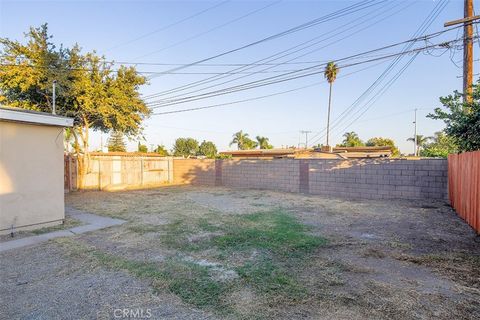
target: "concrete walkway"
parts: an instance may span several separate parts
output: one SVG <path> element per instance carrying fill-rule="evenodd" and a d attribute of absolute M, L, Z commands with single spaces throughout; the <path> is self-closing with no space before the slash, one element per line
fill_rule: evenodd
<path fill-rule="evenodd" d="M 84 225 L 79 226 L 68 229 L 51 232 L 35 236 L 26 237 L 21 239 L 8 241 L 0 243 L 0 252 L 38 244 L 54 238 L 63 237 L 67 237 L 113 226 L 122 224 L 126 222 L 125 220 L 104 217 L 89 213 L 84 212 L 70 207 L 66 207 L 66 216 L 69 216 L 84 223 Z"/>

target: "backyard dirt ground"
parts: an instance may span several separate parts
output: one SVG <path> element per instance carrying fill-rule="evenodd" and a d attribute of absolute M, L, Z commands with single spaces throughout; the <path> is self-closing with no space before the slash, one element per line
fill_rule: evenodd
<path fill-rule="evenodd" d="M 117 317 L 119 309 L 126 309 L 154 319 L 371 319 L 480 319 L 480 241 L 473 231 L 444 202 L 351 200 L 256 190 L 236 190 L 224 188 L 178 187 L 116 192 L 77 192 L 66 195 L 66 205 L 85 211 L 127 220 L 125 224 L 72 237 L 53 240 L 38 246 L 0 253 L 0 319 L 108 319 Z"/>

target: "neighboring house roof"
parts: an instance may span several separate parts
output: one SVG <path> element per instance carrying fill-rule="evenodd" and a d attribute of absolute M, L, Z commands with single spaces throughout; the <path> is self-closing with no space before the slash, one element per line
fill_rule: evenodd
<path fill-rule="evenodd" d="M 0 121 L 19 122 L 33 124 L 52 126 L 69 127 L 73 127 L 73 118 L 71 118 L 40 112 L 34 111 L 16 108 L 4 107 L 0 107 Z"/>
<path fill-rule="evenodd" d="M 293 155 L 296 153 L 296 149 L 290 148 L 286 149 L 256 149 L 244 150 L 224 151 L 219 153 L 226 155 L 230 155 L 233 157 L 276 157 L 280 156 Z"/>
<path fill-rule="evenodd" d="M 334 147 L 332 152 L 325 152 L 315 149 L 296 149 L 292 148 L 282 149 L 261 149 L 243 150 L 227 151 L 221 152 L 221 154 L 230 155 L 235 158 L 295 158 L 300 159 L 305 158 L 328 159 L 363 158 L 386 157 L 390 157 L 392 154 L 391 147 Z"/>

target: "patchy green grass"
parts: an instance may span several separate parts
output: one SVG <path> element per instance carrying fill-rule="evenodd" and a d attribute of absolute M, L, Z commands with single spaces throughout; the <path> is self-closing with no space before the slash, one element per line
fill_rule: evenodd
<path fill-rule="evenodd" d="M 309 291 L 307 285 L 297 278 L 298 269 L 303 269 L 308 263 L 308 256 L 316 249 L 326 243 L 325 239 L 309 233 L 309 227 L 305 226 L 285 210 L 277 209 L 272 211 L 241 215 L 216 215 L 212 213 L 207 217 L 193 218 L 177 217 L 172 223 L 161 225 L 130 225 L 128 230 L 140 236 L 149 232 L 159 232 L 159 244 L 169 249 L 174 249 L 176 253 L 160 263 L 133 261 L 87 247 L 76 249 L 79 254 L 102 266 L 114 269 L 127 271 L 137 277 L 151 279 L 154 290 L 166 290 L 177 295 L 185 302 L 198 307 L 210 309 L 220 314 L 233 314 L 235 311 L 232 302 L 225 298 L 243 288 L 250 288 L 267 306 L 270 300 L 286 304 L 295 303 L 308 297 Z M 234 276 L 225 280 L 217 275 L 225 271 Z M 82 246 L 71 241 L 68 246 Z"/>
<path fill-rule="evenodd" d="M 281 265 L 273 261 L 266 259 L 262 259 L 261 261 L 249 262 L 237 269 L 238 273 L 247 284 L 255 289 L 260 294 L 282 299 L 285 301 L 296 301 L 306 297 L 307 293 L 307 289 L 298 281 L 292 273 Z"/>
<path fill-rule="evenodd" d="M 325 239 L 307 233 L 308 229 L 305 225 L 301 224 L 295 217 L 282 210 L 274 210 L 276 211 L 263 212 L 240 216 L 236 220 L 226 226 L 224 235 L 213 238 L 212 243 L 222 250 L 231 251 L 236 251 L 252 249 L 262 249 L 267 250 L 276 255 L 286 256 L 310 252 L 319 246 L 325 244 Z"/>
<path fill-rule="evenodd" d="M 182 298 L 183 301 L 202 308 L 210 308 L 222 313 L 229 308 L 222 301 L 222 297 L 230 285 L 229 284 L 216 281 L 210 276 L 209 268 L 173 257 L 162 263 L 129 260 L 115 255 L 109 254 L 93 248 L 81 244 L 70 239 L 56 239 L 58 243 L 68 250 L 71 255 L 78 257 L 85 261 L 114 270 L 120 270 L 128 272 L 139 278 L 151 280 L 155 291 L 166 289 Z"/>

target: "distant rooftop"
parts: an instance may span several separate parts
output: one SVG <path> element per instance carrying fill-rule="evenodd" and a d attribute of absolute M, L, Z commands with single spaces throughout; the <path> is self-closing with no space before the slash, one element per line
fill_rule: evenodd
<path fill-rule="evenodd" d="M 235 158 L 298 158 L 296 159 L 307 158 L 334 159 L 351 158 L 366 158 L 389 157 L 392 155 L 391 147 L 385 146 L 379 147 L 334 147 L 332 152 L 326 152 L 319 149 L 304 149 L 296 148 L 274 149 L 256 149 L 244 150 L 224 151 L 220 153 L 224 155 L 229 155 Z"/>

